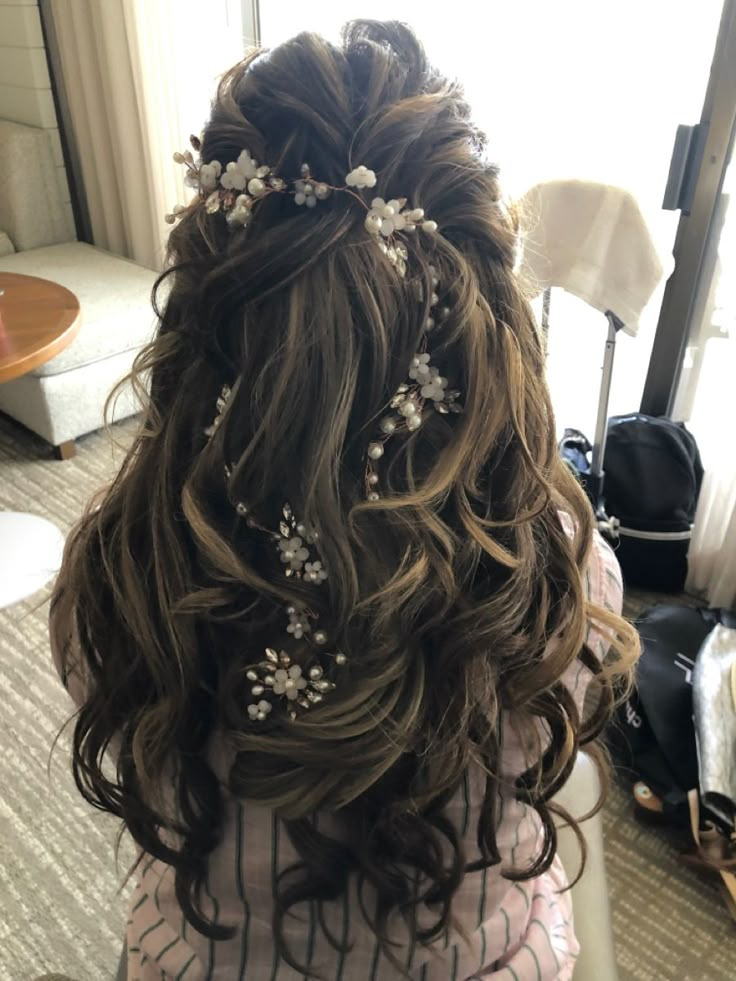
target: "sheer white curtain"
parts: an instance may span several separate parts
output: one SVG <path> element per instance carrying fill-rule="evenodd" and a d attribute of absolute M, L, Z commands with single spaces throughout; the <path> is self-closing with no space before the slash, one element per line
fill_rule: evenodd
<path fill-rule="evenodd" d="M 704 595 L 712 606 L 736 609 L 736 454 L 733 449 L 734 443 L 733 425 L 736 418 L 736 305 L 732 312 L 732 326 L 727 336 L 711 338 L 707 343 L 702 373 L 696 394 L 694 411 L 689 425 L 698 440 L 703 458 L 705 473 L 690 550 L 688 588 Z M 731 269 L 736 265 L 736 248 L 733 249 Z M 724 278 L 731 279 L 732 273 L 724 267 Z"/>
<path fill-rule="evenodd" d="M 727 338 L 708 341 L 711 350 L 699 388 L 703 402 L 698 401 L 690 424 L 699 441 L 705 468 L 705 476 L 690 549 L 688 588 L 704 595 L 712 606 L 736 609 L 736 454 L 733 450 L 733 422 L 736 417 L 736 334 Z"/>
<path fill-rule="evenodd" d="M 173 151 L 184 147 L 190 132 L 198 132 L 205 121 L 218 76 L 242 55 L 243 43 L 238 4 L 223 0 L 210 0 L 204 21 L 202 4 L 181 0 L 63 0 L 51 0 L 75 142 L 80 153 L 82 173 L 95 244 L 156 269 L 162 264 L 168 228 L 162 218 L 184 194 L 181 169 L 172 162 Z"/>
<path fill-rule="evenodd" d="M 702 349 L 702 366 L 691 409 L 688 415 L 689 385 L 682 385 L 677 401 L 685 400 L 679 416 L 680 405 L 675 406 L 676 417 L 686 418 L 699 444 L 705 470 L 705 477 L 695 521 L 693 539 L 690 547 L 688 588 L 702 594 L 712 606 L 736 608 L 736 458 L 733 429 L 736 418 L 736 227 L 736 162 L 732 161 L 725 176 L 719 206 L 722 211 L 713 222 L 718 238 L 708 246 L 717 250 L 713 274 L 701 283 L 694 307 L 703 309 L 699 330 L 695 330 L 686 354 L 684 377 L 686 377 L 693 357 Z"/>
<path fill-rule="evenodd" d="M 688 588 L 704 594 L 710 604 L 715 607 L 736 608 L 736 463 L 732 460 L 727 468 L 706 471 L 690 552 Z"/>

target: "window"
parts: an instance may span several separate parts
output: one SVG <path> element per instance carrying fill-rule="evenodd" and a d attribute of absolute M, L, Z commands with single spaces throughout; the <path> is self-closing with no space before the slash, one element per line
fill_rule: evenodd
<path fill-rule="evenodd" d="M 667 264 L 676 233 L 678 214 L 660 210 L 677 123 L 699 120 L 723 0 L 645 0 L 620 0 L 615 4 L 582 0 L 516 0 L 484 5 L 465 0 L 441 7 L 418 0 L 372 0 L 369 15 L 374 18 L 398 18 L 414 26 L 431 57 L 444 71 L 462 78 L 477 119 L 488 135 L 490 155 L 501 165 L 506 192 L 515 197 L 542 179 L 576 177 L 621 185 L 634 192 Z M 556 291 L 552 299 L 549 375 L 559 426 L 572 425 L 591 433 L 596 414 L 600 358 L 606 331 L 606 319 L 576 299 Z M 313 7 L 291 0 L 262 0 L 259 11 L 262 43 L 271 46 L 306 28 L 336 39 L 344 20 L 367 13 L 365 4 L 350 0 L 326 0 Z M 661 288 L 644 314 L 638 339 L 622 338 L 618 346 L 611 401 L 612 414 L 638 408 L 650 354 L 662 292 Z M 570 364 L 574 364 L 580 385 L 570 385 Z"/>

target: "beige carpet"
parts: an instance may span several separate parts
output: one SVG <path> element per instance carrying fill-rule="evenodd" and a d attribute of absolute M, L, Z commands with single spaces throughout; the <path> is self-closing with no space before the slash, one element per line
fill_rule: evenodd
<path fill-rule="evenodd" d="M 114 976 L 124 924 L 124 898 L 115 895 L 120 880 L 112 857 L 116 822 L 86 807 L 74 789 L 68 766 L 68 738 L 60 740 L 48 775 L 47 764 L 52 739 L 69 714 L 69 704 L 51 666 L 46 633 L 47 597 L 43 594 L 0 613 L 0 902 L 0 981 L 28 981 L 48 971 L 64 972 L 78 981 L 106 981 Z M 727 981 L 736 977 L 736 930 L 726 915 L 714 885 L 677 866 L 675 850 L 664 837 L 633 822 L 628 796 L 622 786 L 614 786 L 604 814 L 609 883 L 621 981 Z M 77 458 L 62 464 L 51 460 L 47 446 L 0 416 L 0 509 L 25 510 L 47 516 L 67 531 L 93 491 L 113 473 L 115 456 L 109 437 L 96 433 L 79 441 Z M 131 422 L 115 428 L 115 438 L 123 442 L 132 431 Z M 123 864 L 131 852 L 123 850 Z"/>

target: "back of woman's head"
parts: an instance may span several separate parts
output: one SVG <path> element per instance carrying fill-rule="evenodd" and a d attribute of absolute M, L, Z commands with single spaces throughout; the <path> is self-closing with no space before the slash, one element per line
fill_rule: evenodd
<path fill-rule="evenodd" d="M 122 817 L 141 846 L 176 866 L 178 896 L 195 926 L 207 930 L 198 905 L 198 885 L 222 828 L 222 795 L 204 754 L 216 727 L 231 753 L 228 781 L 231 792 L 274 808 L 285 820 L 304 866 L 280 885 L 277 921 L 296 902 L 339 897 L 351 873 L 375 890 L 367 911 L 380 935 L 391 911 L 431 900 L 441 934 L 466 863 L 464 847 L 442 812 L 471 764 L 485 772 L 488 785 L 477 832 L 482 865 L 497 862 L 495 804 L 500 784 L 500 717 L 511 711 L 531 738 L 549 733 L 548 751 L 534 754 L 514 790 L 542 814 L 546 842 L 532 868 L 509 873 L 529 877 L 549 866 L 556 842 L 546 801 L 569 772 L 577 745 L 597 734 L 611 699 L 602 698 L 594 721 L 583 723 L 559 679 L 574 659 L 595 665 L 584 645 L 586 616 L 581 577 L 591 534 L 590 508 L 557 457 L 540 339 L 514 273 L 516 231 L 460 89 L 431 69 L 415 36 L 402 25 L 360 21 L 347 26 L 339 48 L 309 33 L 243 62 L 225 75 L 202 139 L 202 161 L 235 162 L 243 148 L 290 184 L 307 164 L 319 181 L 341 188 L 349 171 L 364 164 L 378 175 L 374 194 L 420 207 L 440 228 L 408 235 L 405 277 L 364 227 L 367 206 L 341 191 L 305 209 L 288 193 L 265 194 L 243 230 L 195 200 L 172 231 L 160 331 L 137 367 L 151 382 L 143 428 L 113 485 L 82 521 L 70 545 L 67 588 L 92 691 L 76 725 L 74 765 L 78 783 L 90 800 Z M 389 435 L 379 427 L 425 340 L 428 317 L 438 320 L 431 333 L 431 359 L 464 412 L 423 411 L 421 425 Z M 275 699 L 265 718 L 252 718 L 264 688 L 259 666 L 267 649 L 283 650 L 306 673 L 315 663 L 333 688 L 291 714 Z M 270 532 L 287 540 L 297 535 L 329 574 L 320 585 L 298 575 Z M 342 812 L 346 831 L 339 844 L 317 833 L 310 817 L 319 809 Z M 100 758 L 114 732 L 122 739 L 117 779 L 104 778 Z M 175 815 L 160 790 L 172 764 L 176 782 Z M 215 404 L 224 382 L 233 389 L 212 432 Z M 612 632 L 626 636 L 623 623 L 599 613 Z M 373 462 L 367 452 L 378 437 L 385 454 Z"/>

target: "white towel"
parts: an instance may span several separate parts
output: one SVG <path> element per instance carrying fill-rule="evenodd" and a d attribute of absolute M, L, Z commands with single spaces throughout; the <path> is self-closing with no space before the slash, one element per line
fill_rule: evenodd
<path fill-rule="evenodd" d="M 637 202 L 630 192 L 610 185 L 580 180 L 555 180 L 535 185 L 519 202 L 523 237 L 522 274 L 527 278 L 535 296 L 549 286 L 562 287 L 604 313 L 610 310 L 623 322 L 627 333 L 636 336 L 641 313 L 662 278 L 663 266 Z"/>

